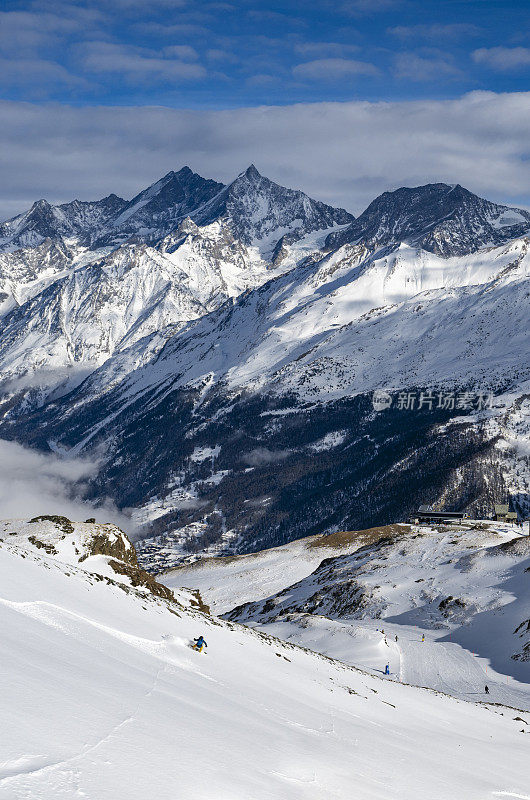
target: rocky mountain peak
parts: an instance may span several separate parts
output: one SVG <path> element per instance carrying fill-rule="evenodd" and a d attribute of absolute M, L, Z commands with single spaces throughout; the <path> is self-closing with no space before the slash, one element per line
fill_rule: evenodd
<path fill-rule="evenodd" d="M 184 217 L 213 198 L 223 188 L 223 184 L 210 179 L 205 179 L 195 173 L 187 166 L 176 172 L 170 171 L 162 178 L 138 194 L 128 203 L 123 211 L 113 222 L 113 227 L 127 232 L 135 233 L 139 228 L 162 229 L 162 234 L 168 231 Z"/>
<path fill-rule="evenodd" d="M 257 245 L 267 258 L 271 256 L 280 238 L 296 228 L 296 240 L 313 231 L 322 230 L 350 222 L 355 218 L 343 209 L 336 209 L 314 200 L 301 191 L 284 187 L 264 176 L 252 164 L 210 202 L 193 217 L 198 224 L 209 224 L 218 220 L 229 227 L 233 235 L 247 245 Z"/>
<path fill-rule="evenodd" d="M 246 170 L 244 174 L 248 180 L 258 180 L 262 177 L 257 169 L 254 164 L 251 164 Z"/>
<path fill-rule="evenodd" d="M 31 210 L 42 210 L 46 209 L 51 208 L 51 206 L 47 200 L 43 198 L 41 198 L 33 203 Z"/>
<path fill-rule="evenodd" d="M 406 242 L 446 257 L 467 254 L 483 246 L 500 244 L 510 238 L 522 235 L 530 228 L 530 213 L 522 210 L 499 205 L 481 198 L 458 184 L 435 183 L 412 188 L 404 187 L 380 194 L 348 228 L 329 237 L 325 245 L 332 250 L 346 243 L 366 242 L 375 245 L 393 245 Z"/>

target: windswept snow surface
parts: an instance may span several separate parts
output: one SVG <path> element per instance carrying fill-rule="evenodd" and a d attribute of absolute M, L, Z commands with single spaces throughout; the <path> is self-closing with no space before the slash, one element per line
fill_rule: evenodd
<path fill-rule="evenodd" d="M 171 614 L 166 602 L 143 596 L 126 587 L 10 543 L 8 533 L 0 545 L 0 607 L 3 657 L 0 666 L 4 733 L 0 766 L 0 800 L 59 800 L 63 798 L 188 800 L 320 800 L 357 797 L 366 800 L 476 800 L 504 796 L 528 798 L 528 740 L 526 714 L 502 707 L 470 703 L 372 676 L 245 629 L 176 607 Z M 208 642 L 207 656 L 191 651 L 188 641 L 202 633 Z"/>

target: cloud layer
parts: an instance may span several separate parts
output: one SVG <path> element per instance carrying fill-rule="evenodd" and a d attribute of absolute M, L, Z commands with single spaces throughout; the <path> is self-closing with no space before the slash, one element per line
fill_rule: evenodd
<path fill-rule="evenodd" d="M 129 519 L 118 512 L 110 501 L 97 507 L 82 499 L 86 481 L 97 472 L 97 463 L 84 459 L 61 459 L 53 455 L 47 455 L 30 450 L 14 442 L 0 440 L 0 517 L 5 519 L 16 518 L 28 519 L 43 514 L 62 515 L 79 522 L 94 516 L 98 522 L 112 522 L 130 532 L 131 524 Z"/>
<path fill-rule="evenodd" d="M 55 202 L 73 199 L 96 199 L 112 192 L 129 197 L 164 174 L 185 164 L 205 176 L 228 182 L 253 161 L 264 174 L 285 185 L 301 188 L 315 198 L 359 212 L 379 193 L 388 189 L 434 181 L 457 182 L 493 200 L 530 205 L 530 93 L 497 94 L 477 91 L 452 101 L 318 103 L 215 111 L 178 110 L 161 107 L 77 107 L 0 102 L 0 167 L 3 178 L 0 190 L 0 214 L 4 219 L 28 207 L 34 200 L 43 197 Z"/>

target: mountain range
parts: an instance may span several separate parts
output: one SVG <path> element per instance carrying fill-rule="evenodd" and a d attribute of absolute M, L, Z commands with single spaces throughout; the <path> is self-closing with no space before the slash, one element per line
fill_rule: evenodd
<path fill-rule="evenodd" d="M 358 218 L 267 180 L 253 165 L 226 186 L 184 169 L 169 173 L 128 202 L 112 194 L 98 202 L 35 203 L 29 211 L 0 225 L 0 411 L 0 436 L 67 457 L 96 454 L 101 468 L 87 489 L 92 500 L 109 496 L 122 508 L 128 508 L 151 545 L 144 552 L 163 554 L 163 567 L 199 553 L 249 552 L 315 533 L 368 527 L 406 518 L 421 503 L 462 509 L 483 517 L 501 500 L 526 515 L 530 509 L 530 352 L 528 331 L 530 212 L 489 202 L 460 187 L 437 183 L 383 193 Z M 375 390 L 385 391 L 389 407 L 373 406 Z"/>

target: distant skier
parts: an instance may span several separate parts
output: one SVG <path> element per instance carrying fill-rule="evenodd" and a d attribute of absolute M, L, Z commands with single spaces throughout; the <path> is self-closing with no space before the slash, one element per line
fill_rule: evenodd
<path fill-rule="evenodd" d="M 389 668 L 389 664 L 387 663 L 385 667 L 385 671 L 384 673 L 385 675 L 389 675 L 390 673 Z"/>
<path fill-rule="evenodd" d="M 203 647 L 207 647 L 207 643 L 202 635 L 196 639 L 192 640 L 194 641 L 193 649 L 199 651 L 197 652 L 202 652 Z"/>
<path fill-rule="evenodd" d="M 395 635 L 395 641 L 397 644 L 398 640 L 398 636 L 396 635 Z"/>
<path fill-rule="evenodd" d="M 489 689 L 488 685 L 485 685 L 485 694 L 489 695 Z"/>
<path fill-rule="evenodd" d="M 425 636 L 426 635 L 422 634 L 422 638 L 421 641 L 424 642 L 425 642 Z"/>

